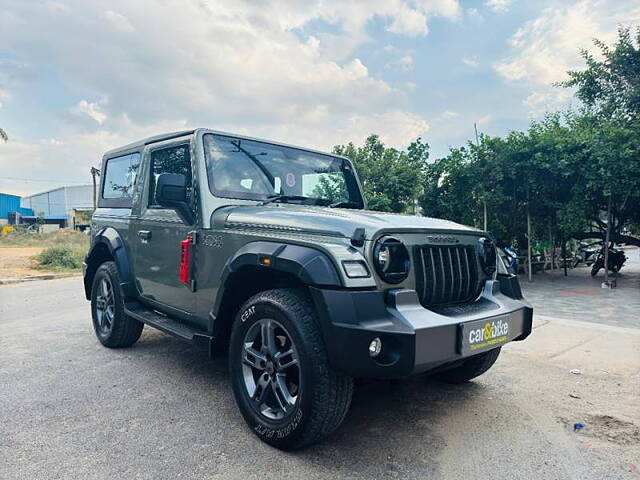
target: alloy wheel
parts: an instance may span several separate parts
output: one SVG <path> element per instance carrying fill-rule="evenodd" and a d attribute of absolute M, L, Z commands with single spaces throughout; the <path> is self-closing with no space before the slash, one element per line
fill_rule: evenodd
<path fill-rule="evenodd" d="M 104 335 L 109 333 L 113 324 L 115 309 L 115 303 L 113 287 L 109 277 L 105 277 L 100 280 L 96 297 L 96 314 L 97 326 L 100 333 Z"/>
<path fill-rule="evenodd" d="M 251 326 L 245 335 L 241 352 L 241 359 L 245 390 L 251 401 L 252 408 L 260 414 L 270 420 L 279 420 L 285 418 L 291 414 L 301 394 L 300 369 L 298 352 L 290 334 L 282 324 L 272 319 L 266 318 L 259 320 Z"/>

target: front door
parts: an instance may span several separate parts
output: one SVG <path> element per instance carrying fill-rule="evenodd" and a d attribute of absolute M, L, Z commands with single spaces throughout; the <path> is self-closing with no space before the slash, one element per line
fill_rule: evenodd
<path fill-rule="evenodd" d="M 195 311 L 195 297 L 189 286 L 179 280 L 180 244 L 195 227 L 186 225 L 180 219 L 174 210 L 161 207 L 155 202 L 155 184 L 159 175 L 165 173 L 179 173 L 187 176 L 187 184 L 191 185 L 192 171 L 189 143 L 183 143 L 154 148 L 149 152 L 148 173 L 148 184 L 144 195 L 140 215 L 136 222 L 134 242 L 136 246 L 135 261 L 135 273 L 143 299 L 186 312 L 191 313 Z"/>

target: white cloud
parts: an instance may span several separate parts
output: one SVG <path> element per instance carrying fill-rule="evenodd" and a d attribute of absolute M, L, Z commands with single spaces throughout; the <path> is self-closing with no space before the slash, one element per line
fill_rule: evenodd
<path fill-rule="evenodd" d="M 373 75 L 367 65 L 352 54 L 354 48 L 368 41 L 367 24 L 376 17 L 405 36 L 426 34 L 428 19 L 437 16 L 457 21 L 461 11 L 457 0 L 374 0 L 364 3 L 347 3 L 336 0 L 308 2 L 277 1 L 258 6 L 249 0 L 163 2 L 111 0 L 107 11 L 102 3 L 68 0 L 63 3 L 50 1 L 46 9 L 33 2 L 15 2 L 0 15 L 0 44 L 24 65 L 37 65 L 40 70 L 54 73 L 56 83 L 38 84 L 49 95 L 76 95 L 68 112 L 42 109 L 56 131 L 42 131 L 41 138 L 65 140 L 63 144 L 16 138 L 2 147 L 3 171 L 30 169 L 36 177 L 64 164 L 64 170 L 74 182 L 89 162 L 97 162 L 103 151 L 145 136 L 186 126 L 207 126 L 326 149 L 345 141 L 361 141 L 364 135 L 384 129 L 386 142 L 399 148 L 429 128 L 426 120 L 412 112 L 407 96 L 413 87 L 409 83 L 396 87 Z M 27 71 L 0 61 L 0 91 L 14 93 L 1 81 Z M 334 26 L 329 33 L 301 34 L 308 23 L 320 20 Z M 399 51 L 399 69 L 412 69 L 412 54 Z M 46 164 L 39 164 L 35 158 L 47 158 Z M 17 127 L 9 121 L 3 128 Z M 407 14 L 407 9 L 420 14 Z"/>
<path fill-rule="evenodd" d="M 395 16 L 392 23 L 387 26 L 387 30 L 393 33 L 401 34 L 409 36 L 425 36 L 428 32 L 426 15 L 416 10 L 403 6 Z"/>
<path fill-rule="evenodd" d="M 585 48 L 595 53 L 599 51 L 593 46 L 592 39 L 597 38 L 607 43 L 615 42 L 618 25 L 640 24 L 640 0 L 633 0 L 629 2 L 606 2 L 602 0 L 579 0 L 561 7 L 545 9 L 540 16 L 527 22 L 508 40 L 514 54 L 494 65 L 495 70 L 507 81 L 523 83 L 531 88 L 531 93 L 522 102 L 531 109 L 531 114 L 536 115 L 566 105 L 571 94 L 558 88 L 550 87 L 553 83 L 565 80 L 567 70 L 582 69 L 584 62 L 578 50 Z"/>
<path fill-rule="evenodd" d="M 135 27 L 131 23 L 126 16 L 112 10 L 106 10 L 103 17 L 117 29 L 123 32 L 130 33 L 135 31 Z"/>
<path fill-rule="evenodd" d="M 462 57 L 461 60 L 462 63 L 472 68 L 476 68 L 479 66 L 479 62 L 477 58 L 478 57 Z"/>
<path fill-rule="evenodd" d="M 70 10 L 67 6 L 60 2 L 54 1 L 47 1 L 45 2 L 44 3 L 44 7 L 50 11 L 50 12 L 55 13 L 67 12 Z"/>
<path fill-rule="evenodd" d="M 89 132 L 78 131 L 67 124 L 60 132 L 59 137 L 53 138 L 49 137 L 33 141 L 11 135 L 9 142 L 0 145 L 0 162 L 3 176 L 25 178 L 39 181 L 22 182 L 0 178 L 0 192 L 24 195 L 31 194 L 68 184 L 91 183 L 90 166 L 100 166 L 102 154 L 109 149 L 155 134 L 185 128 L 187 124 L 183 121 L 160 122 L 141 127 L 128 122 L 125 117 L 116 120 L 121 123 L 119 133 L 110 132 L 103 129 Z"/>
<path fill-rule="evenodd" d="M 398 70 L 401 72 L 406 73 L 411 72 L 414 68 L 414 63 L 413 56 L 407 53 L 392 61 L 384 65 L 386 70 Z"/>
<path fill-rule="evenodd" d="M 484 18 L 477 8 L 468 8 L 465 12 L 466 17 L 473 22 L 477 24 L 478 24 L 484 21 Z"/>
<path fill-rule="evenodd" d="M 592 42 L 594 37 L 609 43 L 615 40 L 617 24 L 636 24 L 640 22 L 640 0 L 633 0 L 629 2 L 606 2 L 599 0 L 580 0 L 559 8 L 548 8 L 537 18 L 526 22 L 512 37 L 509 42 L 515 53 L 511 57 L 503 60 L 495 65 L 497 72 L 506 79 L 512 81 L 522 80 L 534 85 L 548 85 L 565 79 L 567 70 L 579 68 L 584 64 L 578 52 L 580 48 L 595 49 Z"/>
<path fill-rule="evenodd" d="M 494 117 L 492 114 L 486 114 L 482 116 L 476 121 L 476 122 L 478 126 L 490 124 L 493 121 Z"/>
<path fill-rule="evenodd" d="M 483 4 L 495 12 L 502 13 L 508 11 L 509 7 L 511 3 L 511 0 L 488 0 Z"/>
<path fill-rule="evenodd" d="M 566 89 L 562 89 L 550 87 L 550 88 L 543 88 L 535 91 L 523 100 L 523 104 L 530 108 L 530 114 L 535 117 L 541 116 L 548 112 L 557 111 L 557 110 L 567 106 L 572 97 L 572 93 Z"/>
<path fill-rule="evenodd" d="M 70 113 L 78 115 L 87 115 L 101 126 L 107 118 L 107 116 L 102 110 L 101 105 L 105 104 L 107 100 L 103 100 L 99 102 L 89 102 L 83 99 L 70 109 Z"/>
<path fill-rule="evenodd" d="M 454 111 L 443 111 L 441 115 L 442 118 L 447 119 L 451 119 L 459 117 L 459 113 Z"/>

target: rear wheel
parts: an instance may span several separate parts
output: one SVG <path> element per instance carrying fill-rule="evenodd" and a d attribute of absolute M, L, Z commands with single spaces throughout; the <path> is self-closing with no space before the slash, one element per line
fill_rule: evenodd
<path fill-rule="evenodd" d="M 479 354 L 464 360 L 460 366 L 438 373 L 434 377 L 444 382 L 454 384 L 459 384 L 464 383 L 488 371 L 494 364 L 500 354 L 501 348 L 497 348 L 487 352 Z"/>
<path fill-rule="evenodd" d="M 334 371 L 329 364 L 326 351 L 311 302 L 303 292 L 291 289 L 280 289 L 260 293 L 248 300 L 240 310 L 235 320 L 230 342 L 229 363 L 235 399 L 245 420 L 258 437 L 275 447 L 287 450 L 303 447 L 318 441 L 338 428 L 345 416 L 350 404 L 353 388 L 352 378 Z"/>
<path fill-rule="evenodd" d="M 124 311 L 124 296 L 120 284 L 120 278 L 115 262 L 105 262 L 97 270 L 93 280 L 91 300 L 91 307 L 94 330 L 99 340 L 104 346 L 112 348 L 129 347 L 139 339 L 144 326 L 141 322 L 126 315 Z"/>

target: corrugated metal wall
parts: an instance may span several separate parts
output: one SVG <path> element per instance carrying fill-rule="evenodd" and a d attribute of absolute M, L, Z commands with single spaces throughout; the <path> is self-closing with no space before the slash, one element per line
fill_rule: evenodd
<path fill-rule="evenodd" d="M 43 212 L 46 215 L 61 216 L 69 216 L 71 210 L 79 208 L 93 208 L 93 189 L 92 185 L 81 186 L 69 186 L 29 196 L 22 199 L 22 206 L 33 209 L 35 216 Z"/>
<path fill-rule="evenodd" d="M 24 215 L 31 215 L 32 213 L 30 210 L 21 208 L 20 205 L 20 197 L 15 195 L 0 193 L 0 219 L 8 219 L 9 212 L 19 212 Z"/>
<path fill-rule="evenodd" d="M 66 191 L 66 202 L 68 211 L 75 209 L 93 208 L 93 185 L 82 185 L 80 186 L 75 186 L 65 187 Z"/>

